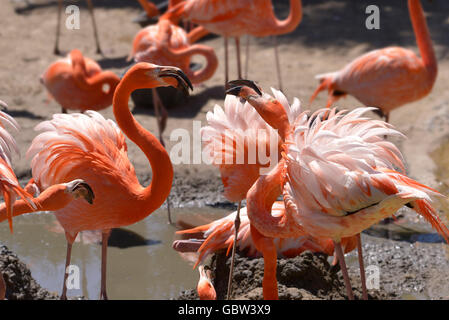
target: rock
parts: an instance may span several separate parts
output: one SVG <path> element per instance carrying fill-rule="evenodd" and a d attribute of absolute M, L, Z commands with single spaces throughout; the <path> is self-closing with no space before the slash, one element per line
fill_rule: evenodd
<path fill-rule="evenodd" d="M 6 285 L 6 298 L 9 300 L 49 300 L 58 299 L 58 295 L 54 293 L 51 293 L 41 287 L 32 277 L 31 272 L 25 264 L 19 260 L 17 256 L 4 245 L 0 245 L 0 272 L 2 272 Z"/>

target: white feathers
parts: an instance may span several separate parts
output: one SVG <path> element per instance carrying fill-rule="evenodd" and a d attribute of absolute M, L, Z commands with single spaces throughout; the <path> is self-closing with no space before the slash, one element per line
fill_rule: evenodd
<path fill-rule="evenodd" d="M 230 158 L 234 156 L 238 159 L 247 159 L 247 155 L 239 155 L 240 151 L 256 150 L 257 145 L 265 147 L 269 145 L 268 139 L 273 136 L 278 137 L 276 131 L 266 123 L 253 107 L 247 102 L 241 102 L 240 99 L 232 95 L 227 95 L 224 104 L 224 109 L 215 104 L 214 110 L 207 113 L 206 118 L 209 125 L 202 128 L 201 133 L 204 144 L 203 152 L 214 159 L 213 163 L 218 165 L 223 163 L 223 159 Z M 272 89 L 273 95 L 282 105 L 286 111 L 290 122 L 293 122 L 301 113 L 301 106 L 299 101 L 296 97 L 292 105 L 289 104 L 287 98 L 278 90 Z M 264 95 L 270 96 L 265 93 Z"/>
<path fill-rule="evenodd" d="M 380 181 L 385 174 L 378 169 L 404 170 L 403 158 L 400 152 L 392 143 L 385 141 L 384 136 L 404 136 L 385 122 L 362 117 L 367 112 L 373 108 L 358 108 L 350 112 L 342 111 L 338 112 L 334 109 L 320 109 L 309 118 L 307 125 L 297 126 L 291 138 L 293 144 L 289 146 L 287 157 L 287 176 L 288 184 L 286 190 L 289 200 L 293 199 L 300 212 L 306 210 L 323 210 L 329 214 L 337 216 L 345 215 L 346 213 L 379 201 L 384 195 L 383 191 L 377 189 L 372 186 L 371 179 L 376 176 Z"/>
<path fill-rule="evenodd" d="M 55 183 L 60 183 L 58 176 L 62 177 L 84 161 L 86 156 L 94 152 L 103 156 L 102 159 L 108 160 L 112 163 L 119 161 L 118 153 L 122 152 L 126 153 L 126 146 L 125 137 L 113 120 L 106 120 L 100 113 L 93 111 L 88 111 L 84 114 L 77 113 L 69 114 L 54 114 L 52 120 L 42 122 L 35 127 L 35 131 L 44 131 L 35 137 L 27 153 L 27 157 L 32 159 L 31 165 L 34 180 L 39 182 L 42 190 Z"/>
<path fill-rule="evenodd" d="M 19 155 L 19 150 L 15 141 L 13 137 L 7 130 L 9 127 L 13 132 L 17 133 L 19 129 L 18 123 L 10 116 L 4 112 L 0 110 L 0 157 L 11 167 L 11 158 L 13 152 Z M 4 102 L 0 101 L 0 105 L 5 106 L 7 105 Z"/>

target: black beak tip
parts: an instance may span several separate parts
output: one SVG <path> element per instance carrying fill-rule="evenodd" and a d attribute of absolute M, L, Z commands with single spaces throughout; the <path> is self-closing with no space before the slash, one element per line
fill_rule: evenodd
<path fill-rule="evenodd" d="M 242 79 L 238 79 L 240 80 L 233 80 L 227 83 L 226 86 L 227 92 L 231 89 L 235 87 L 239 87 L 242 88 L 246 86 L 252 89 L 260 96 L 262 96 L 262 92 L 258 85 L 257 85 L 255 81 Z"/>
<path fill-rule="evenodd" d="M 228 88 L 227 86 L 226 90 L 227 88 L 226 93 L 228 95 L 230 95 L 239 96 L 240 92 L 243 87 L 241 86 L 236 86 L 234 87 Z"/>

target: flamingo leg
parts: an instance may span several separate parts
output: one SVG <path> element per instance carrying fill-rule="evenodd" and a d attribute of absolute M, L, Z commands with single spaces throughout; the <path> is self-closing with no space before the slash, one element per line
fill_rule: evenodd
<path fill-rule="evenodd" d="M 157 122 L 159 134 L 159 139 L 162 145 L 165 147 L 165 143 L 163 139 L 163 133 L 165 130 L 167 122 L 168 117 L 168 113 L 163 104 L 160 98 L 156 88 L 153 88 L 152 91 L 153 105 Z M 168 217 L 169 224 L 173 224 L 171 217 L 171 209 L 170 200 L 168 196 L 166 200 L 167 201 L 167 205 Z"/>
<path fill-rule="evenodd" d="M 100 45 L 99 40 L 97 29 L 97 27 L 94 14 L 94 10 L 92 2 L 92 0 L 86 0 L 88 7 L 89 12 L 91 16 L 93 26 L 94 34 L 96 45 L 96 53 L 99 54 L 103 55 Z"/>
<path fill-rule="evenodd" d="M 102 251 L 101 272 L 101 282 L 100 301 L 101 299 L 105 300 L 108 300 L 106 289 L 106 274 L 107 258 L 107 254 L 108 240 L 111 232 L 110 228 L 109 230 L 102 230 Z"/>
<path fill-rule="evenodd" d="M 389 112 L 388 112 L 384 114 L 385 120 L 385 122 L 389 123 Z"/>
<path fill-rule="evenodd" d="M 61 113 L 66 114 L 67 114 L 67 109 L 66 109 L 62 107 L 61 108 Z"/>
<path fill-rule="evenodd" d="M 361 279 L 362 285 L 362 294 L 363 300 L 368 300 L 368 296 L 367 292 L 366 281 L 365 271 L 363 258 L 361 240 L 361 236 L 359 233 L 357 236 L 357 244 L 358 256 L 360 272 Z"/>
<path fill-rule="evenodd" d="M 346 265 L 342 248 L 340 242 L 338 242 L 334 241 L 335 253 L 337 256 L 342 271 L 345 284 L 348 298 L 350 300 L 354 300 L 354 296 L 352 290 Z"/>
<path fill-rule="evenodd" d="M 59 45 L 60 31 L 60 26 L 62 7 L 62 1 L 64 0 L 58 0 L 58 12 L 57 19 L 56 36 L 54 50 L 54 54 L 56 55 L 60 55 Z"/>
<path fill-rule="evenodd" d="M 0 300 L 4 300 L 6 296 L 6 285 L 2 274 L 0 271 Z"/>
<path fill-rule="evenodd" d="M 238 75 L 238 79 L 242 79 L 241 61 L 240 48 L 240 39 L 239 37 L 235 37 L 236 50 L 237 58 L 237 65 Z"/>
<path fill-rule="evenodd" d="M 66 236 L 67 240 L 66 263 L 65 261 L 64 277 L 62 293 L 60 297 L 61 300 L 67 300 L 67 280 L 68 276 L 67 269 L 70 264 L 71 258 L 71 254 L 73 241 Z"/>
<path fill-rule="evenodd" d="M 247 35 L 246 42 L 246 51 L 245 60 L 246 58 L 245 64 L 244 79 L 248 79 L 249 60 L 250 50 L 250 35 Z"/>
<path fill-rule="evenodd" d="M 279 54 L 277 37 L 275 35 L 273 38 L 274 46 L 275 58 L 277 75 L 278 79 L 279 89 L 281 91 L 283 91 L 283 87 L 282 80 L 280 63 Z"/>
<path fill-rule="evenodd" d="M 225 59 L 225 88 L 229 80 L 229 74 L 228 57 L 228 39 L 225 35 L 224 37 L 224 41 Z"/>
<path fill-rule="evenodd" d="M 227 300 L 231 300 L 232 288 L 232 283 L 234 267 L 235 257 L 238 233 L 240 225 L 240 218 L 241 200 L 238 205 L 238 208 L 234 223 L 235 230 L 233 246 L 231 258 L 231 262 L 229 276 L 228 283 L 227 296 Z"/>
<path fill-rule="evenodd" d="M 263 236 L 255 227 L 251 226 L 251 235 L 255 245 L 258 250 L 262 252 L 264 260 L 264 267 L 263 290 L 263 294 L 264 300 L 278 300 L 278 288 L 276 275 L 277 263 L 277 252 L 274 243 L 273 239 Z"/>

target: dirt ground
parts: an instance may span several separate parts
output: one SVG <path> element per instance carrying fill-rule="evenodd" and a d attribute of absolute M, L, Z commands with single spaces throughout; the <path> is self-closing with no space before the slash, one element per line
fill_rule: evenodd
<path fill-rule="evenodd" d="M 403 46 L 418 52 L 405 1 L 378 0 L 374 1 L 303 0 L 303 19 L 297 30 L 290 34 L 279 37 L 284 92 L 291 101 L 295 96 L 301 100 L 303 108 L 314 110 L 325 105 L 326 96 L 323 92 L 310 106 L 309 99 L 317 85 L 314 75 L 337 70 L 358 56 L 372 49 L 393 45 Z M 56 102 L 48 99 L 44 88 L 39 81 L 39 77 L 48 65 L 60 57 L 53 55 L 56 20 L 57 0 L 3 0 L 0 4 L 0 98 L 9 104 L 8 112 L 20 123 L 21 131 L 15 136 L 22 155 L 13 159 L 13 167 L 21 180 L 25 181 L 30 178 L 29 160 L 24 156 L 35 134 L 33 129 L 39 122 L 51 118 L 52 114 L 60 112 L 60 108 Z M 407 136 L 407 140 L 395 141 L 405 156 L 409 175 L 419 181 L 440 189 L 449 184 L 437 174 L 439 167 L 429 155 L 449 139 L 449 70 L 449 1 L 437 0 L 431 3 L 422 1 L 438 60 L 438 77 L 432 92 L 428 97 L 393 111 L 390 118 L 391 123 Z M 130 51 L 133 38 L 140 28 L 132 21 L 141 11 L 136 0 L 94 0 L 95 14 L 104 56 L 96 54 L 91 21 L 84 1 L 66 1 L 65 4 L 78 4 L 81 9 L 81 30 L 62 29 L 60 48 L 65 53 L 75 48 L 80 49 L 85 55 L 94 59 L 104 68 L 120 74 L 128 65 L 126 58 Z M 192 131 L 192 120 L 199 120 L 205 125 L 206 114 L 216 104 L 223 105 L 224 91 L 223 39 L 219 38 L 209 38 L 202 43 L 214 48 L 220 61 L 218 69 L 213 78 L 195 88 L 187 103 L 170 108 L 168 125 L 164 136 L 169 152 L 176 141 L 170 141 L 170 134 L 174 129 L 183 128 Z M 204 164 L 186 165 L 175 165 L 175 179 L 172 193 L 174 206 L 229 205 L 220 193 L 221 185 L 217 170 Z M 271 86 L 278 87 L 271 39 L 251 39 L 248 79 L 257 81 L 266 92 Z M 147 184 L 151 176 L 151 169 L 143 153 L 133 144 L 129 142 L 129 156 L 142 183 Z M 130 106 L 137 120 L 150 131 L 156 132 L 156 123 L 152 109 L 135 108 L 130 100 Z M 365 7 L 374 3 L 380 7 L 381 30 L 367 30 L 365 26 Z M 279 19 L 286 17 L 289 9 L 288 0 L 274 0 Z M 352 109 L 362 105 L 351 96 L 338 101 L 339 108 Z M 232 45 L 230 54 L 231 78 L 236 76 L 236 59 Z M 100 111 L 107 118 L 113 118 L 112 109 Z M 412 216 L 410 222 L 420 224 L 421 220 Z M 441 212 L 446 213 L 447 204 L 443 204 Z"/>

